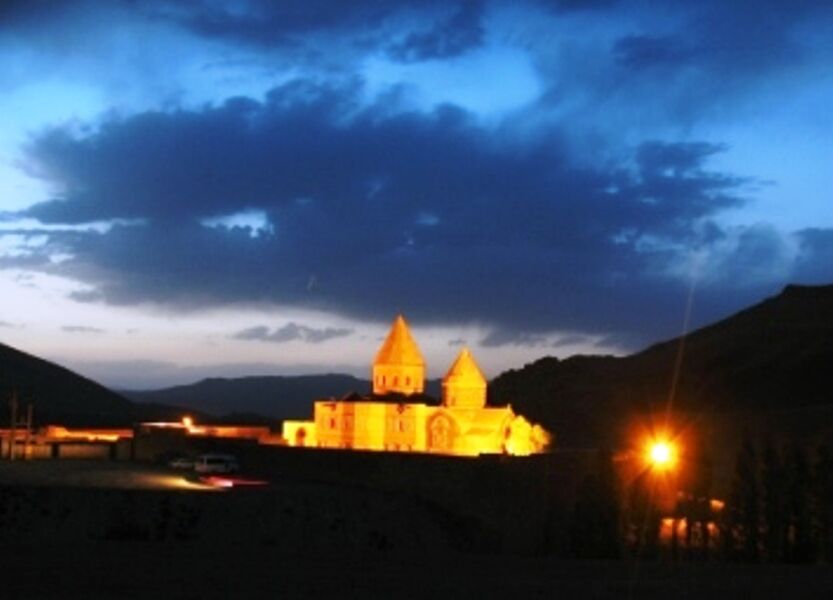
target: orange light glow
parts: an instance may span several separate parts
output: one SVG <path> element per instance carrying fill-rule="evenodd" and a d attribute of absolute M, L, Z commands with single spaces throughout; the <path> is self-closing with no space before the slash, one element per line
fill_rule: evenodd
<path fill-rule="evenodd" d="M 664 440 L 654 440 L 649 445 L 647 453 L 647 460 L 651 467 L 660 470 L 667 470 L 672 468 L 676 461 L 676 454 L 675 449 L 672 443 Z"/>
<path fill-rule="evenodd" d="M 543 452 L 551 442 L 551 437 L 548 432 L 538 425 L 534 425 L 521 416 L 516 416 L 512 421 L 509 430 L 509 436 L 505 443 L 505 450 L 507 454 L 518 456 L 526 456 Z"/>
<path fill-rule="evenodd" d="M 194 425 L 193 418 L 189 416 L 186 416 L 182 418 L 182 423 L 185 428 L 190 430 L 193 426 Z"/>
<path fill-rule="evenodd" d="M 88 430 L 76 429 L 68 429 L 65 427 L 57 425 L 47 425 L 39 434 L 46 440 L 74 441 L 95 442 L 115 442 L 121 439 L 129 439 L 133 437 L 133 431 L 129 429 L 92 429 Z"/>

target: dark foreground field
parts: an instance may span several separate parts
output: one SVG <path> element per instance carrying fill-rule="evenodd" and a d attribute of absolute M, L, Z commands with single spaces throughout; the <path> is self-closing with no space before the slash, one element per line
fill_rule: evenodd
<path fill-rule="evenodd" d="M 833 569 L 819 567 L 717 565 L 638 563 L 619 561 L 575 561 L 478 556 L 372 557 L 334 557 L 324 550 L 323 555 L 288 555 L 266 545 L 221 545 L 119 542 L 62 543 L 55 544 L 4 543 L 0 548 L 5 572 L 2 594 L 3 598 L 194 598 L 526 598 L 762 598 L 829 598 L 833 592 Z"/>
<path fill-rule="evenodd" d="M 0 463 L 0 599 L 61 598 L 107 599 L 160 598 L 527 598 L 833 598 L 833 567 L 742 564 L 565 560 L 540 552 L 534 555 L 514 550 L 505 531 L 476 516 L 493 512 L 463 512 L 416 496 L 412 489 L 394 490 L 332 482 L 274 478 L 270 487 L 208 492 L 204 486 L 182 485 L 181 474 L 157 467 L 111 462 Z M 532 515 L 508 515 L 503 525 L 510 528 Z M 472 507 L 489 499 L 474 497 Z"/>

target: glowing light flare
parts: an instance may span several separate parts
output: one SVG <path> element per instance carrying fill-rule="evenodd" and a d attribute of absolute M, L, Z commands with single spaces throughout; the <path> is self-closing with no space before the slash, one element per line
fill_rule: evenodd
<path fill-rule="evenodd" d="M 649 465 L 653 468 L 659 470 L 670 470 L 676 465 L 676 449 L 672 442 L 662 439 L 655 439 L 649 443 L 646 454 L 646 458 Z"/>
<path fill-rule="evenodd" d="M 660 464 L 667 464 L 671 459 L 671 449 L 666 443 L 658 442 L 651 447 L 651 458 L 653 463 Z"/>

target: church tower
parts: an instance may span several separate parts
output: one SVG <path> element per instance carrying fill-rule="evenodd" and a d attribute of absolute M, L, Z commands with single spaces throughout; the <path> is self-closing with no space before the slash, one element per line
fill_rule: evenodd
<path fill-rule="evenodd" d="M 443 405 L 447 407 L 478 409 L 485 407 L 487 382 L 479 367 L 472 356 L 468 348 L 463 348 L 442 381 L 442 397 Z"/>
<path fill-rule="evenodd" d="M 408 395 L 423 392 L 426 366 L 422 355 L 409 330 L 407 323 L 402 315 L 398 314 L 389 333 L 376 355 L 372 369 L 373 394 L 384 394 L 395 392 Z"/>

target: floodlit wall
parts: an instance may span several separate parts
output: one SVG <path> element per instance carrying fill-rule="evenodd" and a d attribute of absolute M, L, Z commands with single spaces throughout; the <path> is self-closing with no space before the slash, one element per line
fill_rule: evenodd
<path fill-rule="evenodd" d="M 341 401 L 317 401 L 315 405 L 315 421 L 286 421 L 283 427 L 283 436 L 287 445 L 298 447 L 310 447 L 407 452 L 425 452 L 463 456 L 475 456 L 483 454 L 504 454 L 527 455 L 543 451 L 546 446 L 546 434 L 541 428 L 532 426 L 524 419 L 515 415 L 510 407 L 494 408 L 474 408 L 434 407 L 419 403 L 352 402 Z"/>
<path fill-rule="evenodd" d="M 423 404 L 403 404 L 384 404 L 385 413 L 384 430 L 384 449 L 394 451 L 424 451 L 426 447 L 426 439 L 424 426 L 427 407 Z"/>
<path fill-rule="evenodd" d="M 473 387 L 467 387 L 459 385 L 446 385 L 444 382 L 443 389 L 444 405 L 452 407 L 477 408 L 483 407 L 486 402 L 486 389 L 485 385 L 481 387 L 471 386 Z"/>
<path fill-rule="evenodd" d="M 282 429 L 282 435 L 287 444 L 294 447 L 316 447 L 318 444 L 316 433 L 315 421 L 306 421 L 288 420 L 283 422 Z"/>
<path fill-rule="evenodd" d="M 372 373 L 374 393 L 380 395 L 391 393 L 399 393 L 407 395 L 424 392 L 425 365 L 381 364 L 373 365 Z"/>
<path fill-rule="evenodd" d="M 487 382 L 476 362 L 467 348 L 463 348 L 442 381 L 442 391 L 443 405 L 447 407 L 466 408 L 484 408 L 486 403 Z"/>

